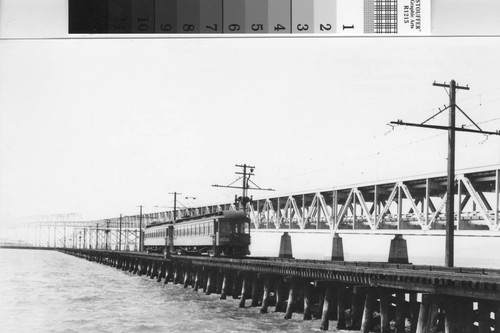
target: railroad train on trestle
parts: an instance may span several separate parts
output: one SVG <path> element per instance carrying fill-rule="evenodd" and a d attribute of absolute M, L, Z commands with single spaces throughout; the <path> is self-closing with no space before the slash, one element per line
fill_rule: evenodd
<path fill-rule="evenodd" d="M 175 223 L 171 222 L 154 223 L 146 226 L 144 237 L 144 250 L 150 253 L 165 253 L 188 254 L 193 255 L 200 254 L 207 254 L 211 256 L 244 256 L 249 254 L 250 236 L 250 220 L 243 211 L 227 210 L 209 214 L 179 219 Z"/>

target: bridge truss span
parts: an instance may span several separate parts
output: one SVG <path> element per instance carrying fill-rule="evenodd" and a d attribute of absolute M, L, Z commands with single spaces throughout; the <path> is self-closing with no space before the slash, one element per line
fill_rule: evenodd
<path fill-rule="evenodd" d="M 436 175 L 436 176 L 346 187 L 335 188 L 306 193 L 255 200 L 246 206 L 255 229 L 328 229 L 338 233 L 352 230 L 366 232 L 383 230 L 404 231 L 410 230 L 424 232 L 445 229 L 446 219 L 445 207 L 448 196 L 446 189 L 446 175 Z M 496 233 L 500 231 L 499 214 L 499 168 L 481 171 L 456 173 L 456 192 L 452 194 L 455 201 L 455 230 L 480 231 Z"/>

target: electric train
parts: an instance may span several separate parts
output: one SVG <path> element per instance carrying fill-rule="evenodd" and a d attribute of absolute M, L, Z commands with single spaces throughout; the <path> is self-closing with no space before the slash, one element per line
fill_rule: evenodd
<path fill-rule="evenodd" d="M 167 247 L 176 254 L 188 254 L 192 255 L 201 254 L 207 254 L 211 256 L 244 256 L 249 254 L 250 236 L 250 220 L 243 211 L 226 210 L 215 213 L 179 219 L 175 223 L 169 222 L 157 223 L 149 225 L 145 228 L 144 244 L 144 248 L 147 252 L 166 253 Z"/>

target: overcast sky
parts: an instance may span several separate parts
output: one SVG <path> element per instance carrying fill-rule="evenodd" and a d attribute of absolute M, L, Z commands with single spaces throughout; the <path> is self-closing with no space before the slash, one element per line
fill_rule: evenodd
<path fill-rule="evenodd" d="M 271 39 L 228 38 L 208 39 L 61 39 L 0 40 L 0 214 L 3 223 L 12 216 L 78 212 L 89 218 L 103 218 L 138 213 L 138 205 L 144 205 L 146 212 L 163 210 L 152 206 L 172 205 L 172 191 L 182 192 L 182 196 L 195 196 L 197 204 L 213 204 L 231 201 L 236 191 L 211 187 L 215 184 L 227 185 L 237 178 L 235 164 L 247 163 L 256 166 L 253 181 L 263 187 L 275 187 L 276 193 L 251 192 L 257 198 L 308 190 L 446 171 L 447 138 L 445 133 L 435 130 L 388 127 L 387 122 L 400 119 L 410 122 L 422 122 L 449 102 L 444 88 L 433 87 L 432 82 L 455 80 L 462 85 L 470 85 L 471 91 L 458 91 L 457 104 L 485 130 L 500 130 L 500 37 L 487 37 L 341 38 Z M 500 138 L 457 133 L 457 169 L 500 165 Z M 13 29 L 2 25 L 1 37 L 16 37 Z M 433 120 L 433 124 L 447 124 L 447 112 Z M 464 117 L 458 116 L 456 125 L 471 124 Z M 9 3 L 0 0 L 0 10 Z"/>

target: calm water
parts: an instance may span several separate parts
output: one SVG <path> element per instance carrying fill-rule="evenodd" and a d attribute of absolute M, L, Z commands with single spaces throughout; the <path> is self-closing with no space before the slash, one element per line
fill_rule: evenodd
<path fill-rule="evenodd" d="M 258 314 L 259 308 L 251 308 L 239 309 L 237 300 L 230 299 L 221 301 L 218 295 L 207 295 L 176 285 L 159 283 L 146 277 L 141 277 L 106 266 L 56 252 L 0 249 L 0 332 L 134 332 L 319 332 L 320 320 L 303 322 L 300 314 L 295 314 L 291 321 L 282 319 L 284 314 Z"/>

